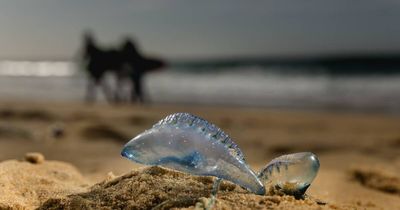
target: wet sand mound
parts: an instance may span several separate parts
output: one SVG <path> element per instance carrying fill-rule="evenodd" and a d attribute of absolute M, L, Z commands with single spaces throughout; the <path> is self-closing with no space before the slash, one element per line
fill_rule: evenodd
<path fill-rule="evenodd" d="M 200 177 L 182 173 L 158 167 L 150 167 L 133 171 L 125 175 L 92 186 L 88 192 L 71 195 L 64 198 L 58 198 L 50 199 L 41 206 L 40 209 L 167 209 L 176 208 L 203 209 L 208 204 L 213 181 L 213 177 Z M 252 194 L 229 182 L 222 182 L 220 190 L 214 209 L 340 209 L 339 207 L 331 205 L 319 205 L 311 199 L 297 200 L 290 196 L 261 196 Z"/>
<path fill-rule="evenodd" d="M 390 193 L 400 195 L 400 177 L 385 173 L 382 171 L 378 171 L 377 169 L 355 168 L 357 169 L 352 169 L 351 173 L 354 179 L 361 183 L 363 185 L 367 187 L 388 193 Z"/>
<path fill-rule="evenodd" d="M 33 153 L 27 155 L 25 161 L 11 160 L 5 161 L 0 163 L 0 209 L 34 209 L 50 198 L 62 197 L 70 194 L 83 192 L 86 188 L 87 184 L 75 167 L 66 163 L 55 161 L 45 161 L 43 155 Z"/>

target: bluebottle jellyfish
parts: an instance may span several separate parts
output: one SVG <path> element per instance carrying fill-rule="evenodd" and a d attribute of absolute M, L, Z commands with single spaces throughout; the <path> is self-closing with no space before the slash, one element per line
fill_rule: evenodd
<path fill-rule="evenodd" d="M 137 163 L 148 165 L 158 165 L 195 175 L 208 176 L 213 176 L 218 178 L 214 184 L 212 193 L 213 197 L 217 193 L 220 181 L 223 179 L 230 181 L 256 194 L 265 195 L 265 190 L 264 186 L 247 164 L 241 151 L 231 138 L 220 129 L 214 125 L 201 118 L 188 113 L 176 113 L 166 117 L 157 123 L 151 128 L 136 136 L 125 145 L 121 153 L 125 157 Z"/>
<path fill-rule="evenodd" d="M 297 153 L 285 155 L 276 158 L 269 162 L 260 172 L 258 176 L 260 180 L 264 183 L 264 186 L 270 190 L 277 190 L 282 192 L 286 194 L 292 195 L 298 198 L 302 198 L 310 185 L 316 176 L 318 172 L 320 165 L 319 161 L 316 155 L 310 152 L 300 152 L 302 153 Z"/>

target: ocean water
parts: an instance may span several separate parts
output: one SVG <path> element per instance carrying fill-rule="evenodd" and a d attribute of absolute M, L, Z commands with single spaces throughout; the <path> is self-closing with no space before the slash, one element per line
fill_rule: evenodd
<path fill-rule="evenodd" d="M 201 104 L 210 105 L 249 106 L 282 108 L 309 109 L 336 109 L 358 111 L 371 111 L 400 113 L 400 74 L 361 74 L 351 75 L 326 73 L 323 69 L 317 71 L 308 69 L 304 71 L 291 67 L 283 69 L 279 66 L 248 65 L 217 67 L 207 66 L 207 68 L 176 67 L 172 66 L 164 70 L 147 74 L 144 83 L 147 98 L 153 103 Z M 40 62 L 18 61 L 1 61 L 0 66 L 0 99 L 45 100 L 68 101 L 83 101 L 87 83 L 85 73 L 73 62 Z M 106 79 L 113 85 L 112 75 L 108 75 Z M 99 90 L 98 95 L 100 100 L 104 101 L 104 98 Z"/>

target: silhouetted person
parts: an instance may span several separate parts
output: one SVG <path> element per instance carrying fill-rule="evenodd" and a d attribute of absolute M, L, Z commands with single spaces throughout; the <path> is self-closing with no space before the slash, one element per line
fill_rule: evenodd
<path fill-rule="evenodd" d="M 145 59 L 143 57 L 139 52 L 136 46 L 132 40 L 128 38 L 125 42 L 123 49 L 124 55 L 130 66 L 131 67 L 130 78 L 132 82 L 131 99 L 133 101 L 137 101 L 141 103 L 144 102 L 144 98 L 142 84 L 143 76 L 146 70 L 144 66 Z"/>
<path fill-rule="evenodd" d="M 96 44 L 95 40 L 93 36 L 89 31 L 84 34 L 84 53 L 83 51 L 84 64 L 89 76 L 86 97 L 86 101 L 93 102 L 96 98 L 96 87 L 101 86 L 103 90 L 105 96 L 108 101 L 112 101 L 113 99 L 112 92 L 105 81 L 103 79 L 104 74 L 110 66 L 105 58 L 110 56 L 105 54 L 112 54 L 112 52 L 105 52 L 99 49 Z"/>
<path fill-rule="evenodd" d="M 127 62 L 128 61 L 131 68 L 130 77 L 133 87 L 131 91 L 131 100 L 133 101 L 144 102 L 143 87 L 143 78 L 145 74 L 156 69 L 159 69 L 166 66 L 165 62 L 163 60 L 155 58 L 144 56 L 140 53 L 137 47 L 131 38 L 127 38 L 124 44 L 123 49 Z"/>

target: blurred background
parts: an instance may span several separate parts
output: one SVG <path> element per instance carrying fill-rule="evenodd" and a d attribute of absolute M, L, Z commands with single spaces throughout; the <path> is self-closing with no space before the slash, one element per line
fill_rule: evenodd
<path fill-rule="evenodd" d="M 142 54 L 163 59 L 169 65 L 143 76 L 143 92 L 148 102 L 157 103 L 225 105 L 305 109 L 338 109 L 364 111 L 398 112 L 400 100 L 400 48 L 398 20 L 400 7 L 398 2 L 389 0 L 383 1 L 336 1 L 332 2 L 310 1 L 295 2 L 289 1 L 259 1 L 250 3 L 238 1 L 181 1 L 177 0 L 159 1 L 79 1 L 57 2 L 42 0 L 31 1 L 1 1 L 0 64 L 0 99 L 9 99 L 65 101 L 83 101 L 87 84 L 86 67 L 81 60 L 85 45 L 83 37 L 85 32 L 90 31 L 100 49 L 117 49 L 126 37 L 132 37 Z M 104 77 L 110 84 L 110 89 L 115 89 L 114 73 L 108 69 Z M 104 94 L 98 89 L 98 100 L 104 101 Z"/>
<path fill-rule="evenodd" d="M 394 0 L 332 1 L 310 0 L 250 1 L 228 0 L 117 0 L 71 0 L 65 1 L 43 0 L 1 0 L 0 5 L 0 160 L 20 159 L 28 152 L 40 152 L 49 160 L 58 160 L 71 163 L 92 183 L 103 180 L 110 171 L 118 175 L 140 166 L 122 158 L 119 153 L 126 142 L 169 114 L 177 112 L 189 112 L 208 120 L 224 130 L 238 144 L 252 168 L 257 171 L 273 158 L 288 153 L 310 151 L 319 156 L 321 164 L 320 172 L 308 193 L 327 202 L 350 203 L 364 209 L 362 205 L 374 205 L 379 209 L 399 209 L 400 133 L 400 28 L 400 2 Z M 386 176 L 382 172 L 395 174 Z"/>

